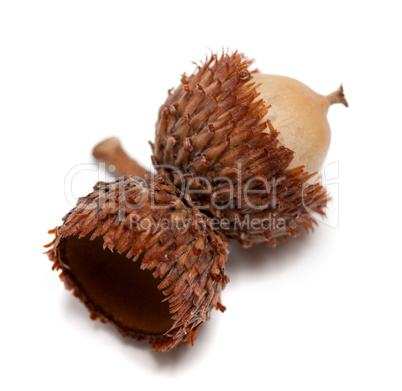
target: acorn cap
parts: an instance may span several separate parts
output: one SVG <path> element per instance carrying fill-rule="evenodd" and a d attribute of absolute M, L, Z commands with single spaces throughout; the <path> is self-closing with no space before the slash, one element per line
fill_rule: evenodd
<path fill-rule="evenodd" d="M 156 351 L 166 351 L 185 343 L 193 343 L 198 327 L 208 319 L 213 308 L 225 310 L 220 301 L 221 291 L 229 280 L 225 273 L 225 267 L 228 251 L 225 237 L 212 229 L 210 220 L 198 211 L 188 207 L 186 199 L 162 177 L 158 176 L 155 181 L 141 179 L 137 177 L 123 178 L 113 183 L 98 183 L 89 195 L 78 200 L 76 207 L 66 215 L 61 226 L 49 232 L 57 235 L 48 254 L 49 258 L 53 263 L 53 269 L 61 270 L 60 278 L 88 308 L 92 319 L 98 318 L 103 322 L 110 322 L 124 335 L 140 340 L 147 339 Z"/>
<path fill-rule="evenodd" d="M 155 143 L 151 144 L 153 152 L 153 162 L 156 169 L 184 191 L 190 190 L 193 205 L 209 215 L 219 219 L 221 228 L 228 238 L 237 240 L 245 247 L 264 241 L 269 245 L 275 246 L 279 237 L 297 236 L 299 227 L 310 230 L 316 221 L 312 213 L 324 214 L 327 198 L 326 190 L 318 183 L 310 183 L 315 174 L 306 173 L 302 167 L 287 169 L 295 153 L 278 142 L 278 133 L 269 121 L 261 122 L 269 108 L 259 96 L 249 68 L 251 61 L 241 54 L 236 52 L 231 55 L 224 54 L 220 57 L 212 55 L 190 76 L 183 75 L 180 86 L 170 94 L 160 109 L 156 129 Z"/>

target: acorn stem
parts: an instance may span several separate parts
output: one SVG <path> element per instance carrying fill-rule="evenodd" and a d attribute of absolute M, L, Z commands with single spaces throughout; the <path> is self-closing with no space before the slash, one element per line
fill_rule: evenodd
<path fill-rule="evenodd" d="M 109 166 L 113 165 L 115 168 L 117 173 L 123 176 L 137 176 L 143 178 L 151 173 L 150 172 L 138 164 L 135 160 L 128 156 L 122 147 L 119 139 L 115 137 L 111 137 L 103 141 L 94 147 L 92 154 L 99 161 L 103 162 Z"/>
<path fill-rule="evenodd" d="M 348 103 L 345 97 L 342 84 L 341 84 L 339 88 L 337 90 L 326 96 L 325 97 L 330 105 L 340 103 L 344 104 L 347 108 L 348 107 Z"/>

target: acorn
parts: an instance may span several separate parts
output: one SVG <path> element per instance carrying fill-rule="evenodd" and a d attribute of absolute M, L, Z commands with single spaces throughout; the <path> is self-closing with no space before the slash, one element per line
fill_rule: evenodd
<path fill-rule="evenodd" d="M 342 86 L 336 91 L 326 96 L 318 94 L 299 81 L 282 76 L 268 75 L 249 70 L 251 62 L 242 54 L 236 52 L 231 55 L 224 54 L 219 58 L 213 54 L 190 76 L 183 75 L 179 87 L 169 91 L 169 96 L 160 109 L 156 126 L 155 142 L 151 144 L 153 152 L 152 161 L 157 171 L 167 176 L 182 191 L 191 195 L 193 207 L 220 221 L 220 227 L 227 237 L 239 241 L 245 248 L 261 241 L 274 248 L 278 243 L 278 238 L 297 237 L 302 226 L 308 233 L 316 222 L 314 214 L 324 215 L 328 199 L 326 191 L 319 183 L 317 172 L 322 166 L 329 148 L 330 130 L 326 115 L 330 106 L 336 103 L 347 105 Z M 94 156 L 98 159 L 115 165 L 118 171 L 130 173 L 129 164 L 120 163 L 120 154 L 125 161 L 128 157 L 121 147 L 117 139 L 113 138 L 102 143 L 102 154 L 95 147 Z"/>
<path fill-rule="evenodd" d="M 98 182 L 90 194 L 78 200 L 77 205 L 64 217 L 62 225 L 48 232 L 56 234 L 55 240 L 47 246 L 53 246 L 47 253 L 53 264 L 53 269 L 61 270 L 60 277 L 68 289 L 86 305 L 92 318 L 113 324 L 123 336 L 149 341 L 155 351 L 167 351 L 187 343 L 193 344 L 198 329 L 208 319 L 213 308 L 225 310 L 221 302 L 221 292 L 229 280 L 225 272 L 225 264 L 228 252 L 226 240 L 221 233 L 214 231 L 209 217 L 190 207 L 188 198 L 160 174 L 154 180 L 137 177 L 121 178 L 113 183 Z"/>
<path fill-rule="evenodd" d="M 183 75 L 179 86 L 169 93 L 167 100 L 160 108 L 156 127 L 155 142 L 151 144 L 153 152 L 152 160 L 157 171 L 167 176 L 175 185 L 191 195 L 194 206 L 205 213 L 220 220 L 222 230 L 228 238 L 236 240 L 246 247 L 263 241 L 274 248 L 278 243 L 278 239 L 298 236 L 300 227 L 310 232 L 316 222 L 314 214 L 324 215 L 328 199 L 326 191 L 316 179 L 316 171 L 322 165 L 329 145 L 329 125 L 324 118 L 330 104 L 341 102 L 346 104 L 342 89 L 326 97 L 320 96 L 301 83 L 292 79 L 263 75 L 249 69 L 252 62 L 242 54 L 236 52 L 231 55 L 212 55 L 190 76 Z M 271 99 L 273 116 L 271 120 Z"/>
<path fill-rule="evenodd" d="M 304 166 L 305 171 L 313 173 L 320 170 L 324 163 L 330 145 L 331 135 L 330 125 L 326 116 L 331 105 L 340 103 L 348 107 L 342 85 L 335 91 L 328 95 L 320 95 L 301 82 L 292 78 L 283 76 L 263 74 L 255 71 L 252 75 L 253 81 L 257 83 L 257 91 L 262 99 L 270 104 L 269 110 L 263 120 L 269 119 L 274 127 L 280 131 L 278 138 L 279 142 L 295 152 L 294 157 L 288 168 Z"/>

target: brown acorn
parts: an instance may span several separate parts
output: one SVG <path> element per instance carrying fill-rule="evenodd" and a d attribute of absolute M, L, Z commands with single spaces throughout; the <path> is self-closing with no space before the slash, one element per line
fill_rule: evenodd
<path fill-rule="evenodd" d="M 290 168 L 295 152 L 289 149 L 285 139 L 278 139 L 281 129 L 276 130 L 269 119 L 269 103 L 261 98 L 259 90 L 263 88 L 259 79 L 254 80 L 255 73 L 249 70 L 251 61 L 241 54 L 236 52 L 231 55 L 224 54 L 220 57 L 213 55 L 208 59 L 190 76 L 183 75 L 181 83 L 169 96 L 160 109 L 156 129 L 155 143 L 151 144 L 153 152 L 153 162 L 156 169 L 183 191 L 191 194 L 193 205 L 208 215 L 219 219 L 221 228 L 228 238 L 237 240 L 245 247 L 264 241 L 271 246 L 275 246 L 279 237 L 298 236 L 300 226 L 309 231 L 316 222 L 313 213 L 325 215 L 327 196 L 325 189 L 314 180 L 316 173 L 307 171 L 300 165 Z M 288 115 L 297 123 L 299 113 L 294 106 L 288 106 Z M 317 117 L 313 115 L 309 119 L 313 124 Z M 267 95 L 265 85 L 262 93 Z M 316 125 L 317 132 L 323 129 Z M 322 111 L 326 113 L 324 105 Z"/>
<path fill-rule="evenodd" d="M 265 102 L 269 102 L 270 106 L 265 118 L 270 120 L 273 126 L 280 131 L 278 139 L 281 144 L 294 151 L 294 158 L 288 168 L 304 166 L 305 171 L 313 173 L 320 170 L 324 163 L 330 144 L 331 132 L 327 117 L 328 111 L 331 105 L 340 103 L 348 107 L 343 91 L 342 85 L 335 91 L 328 95 L 320 95 L 307 86 L 299 81 L 285 76 L 264 74 L 259 72 L 252 72 L 253 81 L 257 83 L 256 88 L 261 97 Z"/>
<path fill-rule="evenodd" d="M 153 180 L 136 177 L 122 178 L 113 183 L 97 183 L 92 193 L 78 200 L 76 207 L 64 217 L 62 225 L 51 231 L 56 237 L 48 254 L 54 269 L 61 270 L 60 278 L 86 306 L 91 314 L 90 318 L 112 323 L 123 335 L 140 340 L 147 339 L 155 351 L 166 351 L 186 343 L 193 343 L 198 328 L 208 319 L 213 308 L 226 309 L 221 303 L 221 291 L 229 280 L 225 273 L 225 264 L 228 252 L 225 237 L 212 229 L 210 219 L 198 211 L 188 206 L 189 200 L 161 175 Z"/>

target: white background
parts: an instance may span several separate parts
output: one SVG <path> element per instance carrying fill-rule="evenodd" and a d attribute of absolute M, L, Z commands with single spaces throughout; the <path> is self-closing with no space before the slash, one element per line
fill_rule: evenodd
<path fill-rule="evenodd" d="M 220 388 L 286 390 L 402 390 L 402 350 L 401 163 L 401 37 L 400 4 L 396 1 L 293 1 L 200 1 L 195 2 L 71 1 L 1 1 L 0 14 L 1 245 L 1 364 L 0 389 L 5 390 L 47 390 L 216 389 Z M 92 164 L 91 149 L 99 140 L 112 135 L 118 135 L 129 152 L 145 165 L 149 165 L 150 149 L 147 142 L 153 138 L 157 111 L 171 87 L 178 85 L 181 73 L 195 69 L 191 62 L 204 59 L 209 49 L 220 52 L 222 47 L 244 51 L 263 72 L 293 76 L 325 95 L 343 83 L 350 107 L 334 106 L 328 115 L 334 135 L 327 163 L 339 162 L 339 196 L 329 206 L 332 222 L 339 203 L 339 226 L 335 229 L 321 223 L 314 234 L 294 240 L 273 250 L 261 246 L 247 251 L 233 245 L 227 267 L 231 282 L 222 295 L 226 313 L 214 312 L 211 321 L 201 328 L 194 348 L 186 347 L 167 354 L 151 352 L 147 344 L 122 339 L 113 328 L 90 320 L 86 309 L 64 289 L 41 247 L 52 239 L 47 230 L 61 223 L 61 218 L 72 206 L 65 196 L 64 181 L 70 169 L 81 164 Z M 73 180 L 73 194 L 77 197 L 87 194 L 103 172 L 92 171 L 90 165 Z"/>

